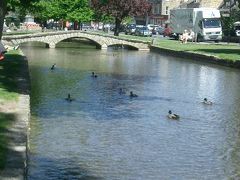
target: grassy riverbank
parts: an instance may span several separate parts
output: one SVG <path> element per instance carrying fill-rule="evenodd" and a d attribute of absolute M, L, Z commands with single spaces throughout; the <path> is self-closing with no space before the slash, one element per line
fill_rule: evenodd
<path fill-rule="evenodd" d="M 239 44 L 235 43 L 228 44 L 226 43 L 214 43 L 210 42 L 202 43 L 204 42 L 199 43 L 195 43 L 189 42 L 185 44 L 183 44 L 179 41 L 165 38 L 161 38 L 157 37 L 158 38 L 154 38 L 154 46 L 166 49 L 177 51 L 192 52 L 190 53 L 203 54 L 209 56 L 213 56 L 222 59 L 232 61 L 239 61 L 240 59 L 240 48 Z M 126 35 L 121 33 L 118 37 L 114 36 L 115 38 L 124 39 L 135 40 L 144 42 L 151 43 L 153 39 L 153 37 L 146 37 L 130 35 Z M 109 36 L 113 36 L 112 34 L 97 31 L 93 33 Z"/>
<path fill-rule="evenodd" d="M 8 129 L 10 126 L 15 120 L 15 112 L 16 105 L 19 95 L 17 81 L 17 77 L 20 71 L 22 61 L 20 61 L 22 57 L 23 56 L 20 56 L 18 51 L 9 51 L 5 56 L 5 60 L 1 61 L 0 62 L 0 168 L 1 170 L 4 166 L 6 161 L 6 157 L 7 147 L 8 140 L 6 136 L 6 133 L 8 133 Z"/>
<path fill-rule="evenodd" d="M 181 51 L 194 53 L 207 55 L 210 56 L 214 56 L 221 59 L 233 61 L 239 61 L 240 59 L 240 46 L 237 44 L 224 44 L 218 43 L 220 44 L 210 43 L 195 43 L 189 42 L 185 44 L 180 43 L 180 41 L 165 39 L 157 39 L 154 44 L 154 45 L 158 47 L 172 50 L 177 51 Z"/>

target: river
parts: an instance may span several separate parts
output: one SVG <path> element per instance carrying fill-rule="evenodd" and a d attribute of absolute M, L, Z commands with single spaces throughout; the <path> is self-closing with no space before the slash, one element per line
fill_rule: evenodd
<path fill-rule="evenodd" d="M 55 49 L 49 49 L 31 44 L 20 47 L 28 58 L 31 81 L 31 123 L 28 180 L 46 180 L 73 179 L 96 180 L 100 179 L 109 180 L 123 180 L 192 179 L 235 179 L 240 178 L 240 75 L 239 70 L 163 55 L 151 52 L 130 51 L 125 49 L 111 48 L 107 50 L 97 50 L 94 46 L 82 44 L 78 47 L 74 46 L 62 46 Z M 180 120 L 173 120 L 166 118 L 169 110 L 180 115 Z M 205 97 L 213 101 L 213 105 L 205 105 L 201 102 Z M 65 100 L 69 92 L 75 100 L 71 102 Z M 138 94 L 136 98 L 129 98 L 129 91 Z M 119 88 L 123 88 L 127 94 L 119 94 Z M 92 72 L 98 74 L 97 78 L 90 77 Z M 56 62 L 56 68 L 50 71 L 50 67 Z"/>

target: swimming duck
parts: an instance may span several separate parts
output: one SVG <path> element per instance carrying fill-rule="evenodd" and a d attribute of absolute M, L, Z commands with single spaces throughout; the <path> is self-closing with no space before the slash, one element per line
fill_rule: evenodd
<path fill-rule="evenodd" d="M 50 69 L 53 70 L 56 66 L 55 62 Z"/>
<path fill-rule="evenodd" d="M 122 88 L 119 89 L 119 94 L 126 94 L 126 91 Z"/>
<path fill-rule="evenodd" d="M 75 99 L 71 98 L 71 95 L 69 94 L 68 93 L 68 97 L 64 99 L 68 101 L 69 102 L 71 102 Z"/>
<path fill-rule="evenodd" d="M 91 77 L 97 78 L 98 77 L 93 71 Z"/>
<path fill-rule="evenodd" d="M 206 98 L 204 98 L 203 103 L 207 105 L 212 105 L 213 103 Z"/>
<path fill-rule="evenodd" d="M 176 114 L 172 114 L 172 111 L 170 109 L 168 113 L 168 118 L 173 119 L 179 119 L 180 117 L 180 116 Z"/>
<path fill-rule="evenodd" d="M 134 92 L 130 91 L 130 97 L 138 97 L 138 95 L 132 93 Z"/>

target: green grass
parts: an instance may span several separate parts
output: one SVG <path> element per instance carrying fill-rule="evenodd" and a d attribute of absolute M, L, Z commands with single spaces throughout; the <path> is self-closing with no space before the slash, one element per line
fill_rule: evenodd
<path fill-rule="evenodd" d="M 19 74 L 22 63 L 21 58 L 23 58 L 19 53 L 18 51 L 11 51 L 6 54 L 5 55 L 5 59 L 2 61 L 0 61 L 0 105 L 3 106 L 8 103 L 14 102 L 17 101 L 17 100 L 19 96 L 18 91 L 17 80 L 16 78 Z M 8 128 L 11 124 L 14 121 L 15 117 L 13 113 L 10 113 L 0 112 L 0 168 L 1 170 L 4 166 L 6 161 L 6 157 L 8 138 L 7 140 L 6 133 Z"/>
<path fill-rule="evenodd" d="M 1 101 L 12 100 L 17 100 L 18 94 L 18 90 L 16 77 L 18 76 L 22 62 L 22 61 L 19 60 L 23 57 L 22 56 L 18 54 L 20 53 L 17 51 L 9 51 L 9 52 L 5 54 L 5 60 L 1 61 L 0 62 L 0 99 Z"/>
<path fill-rule="evenodd" d="M 182 51 L 195 53 L 209 55 L 217 57 L 223 59 L 227 60 L 236 61 L 240 60 L 240 46 L 236 44 L 235 45 L 225 44 L 211 44 L 199 43 L 195 43 L 189 42 L 185 44 L 180 43 L 180 41 L 165 39 L 158 39 L 155 43 L 154 45 L 159 47 L 173 50 L 178 51 Z"/>
<path fill-rule="evenodd" d="M 170 49 L 176 51 L 182 51 L 200 54 L 217 57 L 218 58 L 231 61 L 239 61 L 240 59 L 240 46 L 237 44 L 225 44 L 221 43 L 217 44 L 213 43 L 195 43 L 189 42 L 183 45 L 180 41 L 162 38 L 156 38 L 153 45 L 161 48 Z M 124 39 L 134 40 L 141 41 L 149 43 L 151 42 L 153 38 L 151 37 L 146 37 L 130 35 L 120 34 L 118 37 L 114 36 L 115 38 Z M 103 32 L 99 31 L 95 34 L 99 34 L 108 36 L 112 36 L 114 35 Z"/>
<path fill-rule="evenodd" d="M 136 41 L 140 41 L 148 43 L 150 43 L 152 39 L 152 37 L 135 36 L 133 35 L 126 35 L 121 33 L 121 34 L 118 35 L 120 36 L 115 36 L 112 34 L 101 31 L 87 31 L 87 33 L 95 34 L 99 34 L 100 35 L 112 37 L 118 39 L 123 39 Z"/>

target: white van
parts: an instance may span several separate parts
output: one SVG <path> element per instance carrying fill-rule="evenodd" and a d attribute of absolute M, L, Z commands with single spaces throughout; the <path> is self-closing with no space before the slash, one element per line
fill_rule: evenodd
<path fill-rule="evenodd" d="M 185 30 L 193 30 L 193 31 L 197 36 L 197 40 L 200 41 L 218 41 L 222 40 L 222 34 L 221 17 L 220 12 L 218 9 L 212 8 L 183 8 L 179 9 L 176 9 L 170 10 L 170 27 L 174 36 L 177 37 L 182 34 Z"/>

